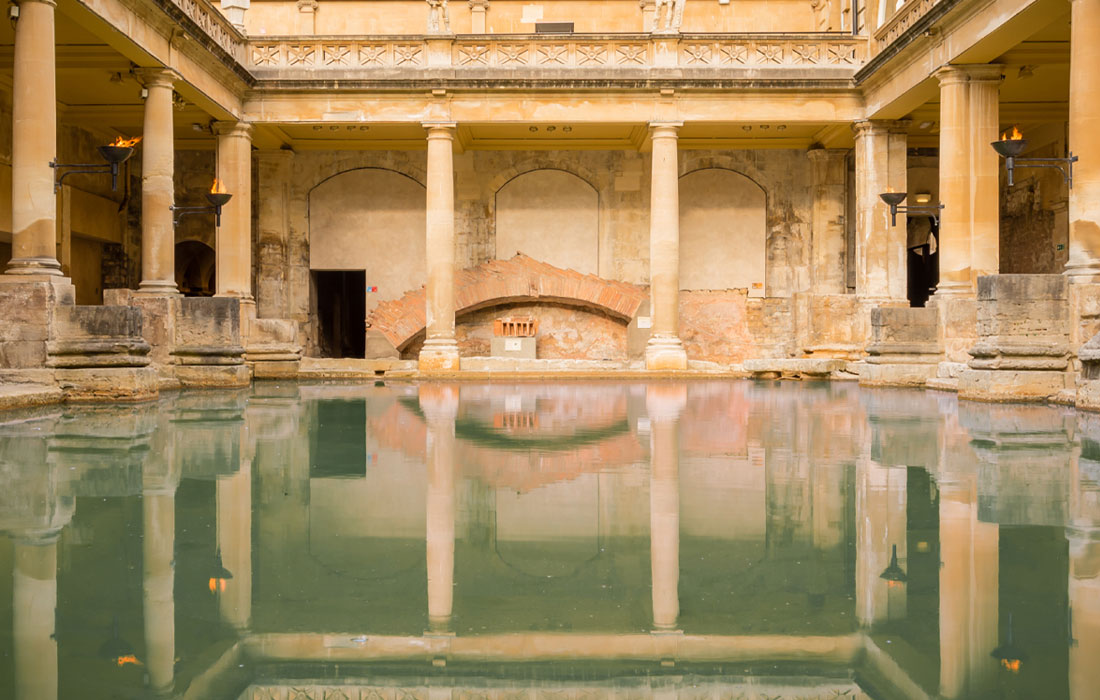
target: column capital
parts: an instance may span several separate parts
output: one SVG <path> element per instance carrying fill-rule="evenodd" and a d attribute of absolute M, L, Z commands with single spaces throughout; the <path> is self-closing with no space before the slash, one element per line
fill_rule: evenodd
<path fill-rule="evenodd" d="M 489 0 L 468 0 L 468 7 L 472 10 L 477 10 L 479 9 L 483 11 L 487 10 L 489 6 Z"/>
<path fill-rule="evenodd" d="M 857 139 L 862 137 L 885 133 L 896 134 L 907 134 L 912 121 L 911 119 L 889 120 L 881 120 L 874 119 L 854 122 L 852 126 L 854 132 Z"/>
<path fill-rule="evenodd" d="M 454 139 L 457 128 L 456 122 L 423 122 L 422 126 L 427 132 L 428 139 L 437 138 L 445 138 L 450 140 Z"/>
<path fill-rule="evenodd" d="M 1004 66 L 1000 64 L 962 64 L 958 65 L 947 65 L 940 68 L 932 74 L 939 82 L 941 86 L 965 82 L 995 82 L 1000 83 L 1003 79 Z"/>
<path fill-rule="evenodd" d="M 250 139 L 253 128 L 251 123 L 240 121 L 227 120 L 225 121 L 215 121 L 212 125 L 212 131 L 217 136 L 224 136 L 244 138 Z"/>
<path fill-rule="evenodd" d="M 182 80 L 181 75 L 174 70 L 169 68 L 153 67 L 143 67 L 135 69 L 134 73 L 142 82 L 145 88 L 160 87 L 174 88 L 175 83 Z"/>
<path fill-rule="evenodd" d="M 683 121 L 655 121 L 649 123 L 649 127 L 651 138 L 677 138 L 679 129 L 683 126 Z"/>

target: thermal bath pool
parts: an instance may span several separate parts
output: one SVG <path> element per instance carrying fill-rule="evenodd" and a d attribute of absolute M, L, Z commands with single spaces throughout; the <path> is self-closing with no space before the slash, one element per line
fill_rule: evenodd
<path fill-rule="evenodd" d="M 247 392 L 184 392 L 151 404 L 117 407 L 58 407 L 0 417 L 0 698 L 27 700 L 167 697 L 266 700 L 733 700 L 739 698 L 1100 698 L 1100 417 L 1056 408 L 960 403 L 945 393 L 861 389 L 846 383 L 722 382 L 308 385 L 260 383 Z"/>

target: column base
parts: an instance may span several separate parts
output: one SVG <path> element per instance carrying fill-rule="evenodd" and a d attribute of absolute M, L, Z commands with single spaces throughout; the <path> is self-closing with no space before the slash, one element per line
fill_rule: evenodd
<path fill-rule="evenodd" d="M 418 358 L 418 370 L 423 373 L 443 373 L 458 372 L 460 368 L 460 359 L 458 346 L 456 340 L 451 338 L 426 339 Z"/>
<path fill-rule="evenodd" d="M 144 280 L 139 283 L 139 287 L 134 294 L 145 296 L 179 296 L 181 295 L 174 280 Z"/>
<path fill-rule="evenodd" d="M 10 260 L 4 275 L 23 276 L 33 275 L 44 276 L 62 276 L 60 263 L 56 258 L 48 257 L 33 257 L 29 258 L 14 258 Z"/>
<path fill-rule="evenodd" d="M 676 336 L 652 336 L 647 344 L 645 354 L 646 369 L 662 371 L 687 370 L 687 356 L 681 340 Z"/>
<path fill-rule="evenodd" d="M 966 282 L 949 282 L 941 281 L 937 286 L 935 291 L 932 296 L 933 299 L 968 297 L 972 297 L 976 296 L 976 290 L 972 285 Z"/>
<path fill-rule="evenodd" d="M 1078 264 L 1067 263 L 1063 274 L 1071 284 L 1092 284 L 1100 282 L 1100 261 L 1090 261 L 1090 262 Z"/>

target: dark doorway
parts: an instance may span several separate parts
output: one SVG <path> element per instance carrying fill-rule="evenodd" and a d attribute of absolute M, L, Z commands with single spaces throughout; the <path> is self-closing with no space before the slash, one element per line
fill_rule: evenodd
<path fill-rule="evenodd" d="M 924 307 L 939 283 L 938 264 L 938 224 L 930 217 L 919 217 L 919 221 L 909 220 L 909 243 L 907 257 L 907 269 L 908 275 L 907 294 L 911 307 Z M 914 223 L 920 224 L 914 227 Z"/>
<path fill-rule="evenodd" d="M 176 281 L 181 293 L 186 296 L 213 296 L 215 292 L 216 256 L 214 249 L 200 241 L 188 240 L 176 244 L 175 251 Z"/>
<path fill-rule="evenodd" d="M 318 325 L 318 341 L 322 356 L 338 358 L 363 358 L 365 349 L 365 271 L 312 271 Z"/>
<path fill-rule="evenodd" d="M 362 399 L 348 400 L 319 400 L 314 405 L 313 422 L 310 445 L 310 478 L 342 477 L 347 478 L 365 477 L 366 473 L 366 401 Z"/>

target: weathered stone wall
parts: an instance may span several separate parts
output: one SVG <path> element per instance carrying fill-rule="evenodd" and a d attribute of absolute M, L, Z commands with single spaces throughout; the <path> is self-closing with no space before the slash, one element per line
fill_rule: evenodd
<path fill-rule="evenodd" d="M 1054 169 L 1017 169 L 1015 173 L 1015 186 L 1008 187 L 1006 178 L 1002 173 L 1000 241 L 1000 272 L 1019 274 L 1060 274 L 1068 258 L 1068 189 L 1062 175 Z M 1026 157 L 1046 158 L 1063 157 L 1065 153 L 1064 137 L 1028 153 Z"/>
<path fill-rule="evenodd" d="M 685 296 L 683 335 L 691 336 L 689 357 L 732 363 L 753 352 L 784 356 L 789 354 L 791 319 L 789 296 L 809 288 L 812 195 L 807 156 L 800 150 L 770 150 L 762 151 L 683 151 L 680 156 L 681 176 L 711 168 L 739 173 L 765 194 L 764 231 L 765 291 L 779 300 L 747 302 L 748 289 L 732 288 L 716 295 Z M 648 285 L 649 243 L 649 155 L 631 151 L 475 151 L 455 155 L 456 266 L 465 269 L 496 258 L 497 193 L 519 175 L 538 170 L 564 171 L 587 183 L 598 197 L 597 273 L 603 278 Z M 317 220 L 310 212 L 311 195 L 320 184 L 341 173 L 363 168 L 387 169 L 423 184 L 426 154 L 421 151 L 366 151 L 362 152 L 307 152 L 284 156 L 290 162 L 284 167 L 261 165 L 258 198 L 285 188 L 289 192 L 285 219 L 276 213 L 261 217 L 256 278 L 257 301 L 262 314 L 298 320 L 303 346 L 309 348 L 318 334 L 310 310 L 310 256 L 311 227 Z M 367 230 L 359 242 L 362 254 L 384 260 L 399 259 L 409 252 L 394 244 L 377 245 Z M 564 339 L 553 346 L 565 354 L 606 357 L 605 350 L 591 351 Z M 358 190 L 346 194 L 348 210 L 359 210 L 374 193 Z M 728 212 L 716 201 L 714 216 L 715 225 L 728 226 Z M 327 203 L 326 220 L 338 219 L 341 214 L 339 198 Z M 469 350 L 479 352 L 481 332 L 466 332 Z M 732 240 L 724 253 L 731 266 L 737 263 L 737 245 Z M 417 230 L 407 235 L 421 240 L 423 233 Z M 608 348 L 619 342 L 607 336 Z"/>

